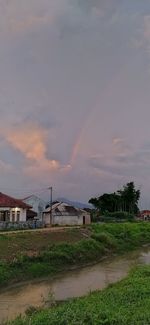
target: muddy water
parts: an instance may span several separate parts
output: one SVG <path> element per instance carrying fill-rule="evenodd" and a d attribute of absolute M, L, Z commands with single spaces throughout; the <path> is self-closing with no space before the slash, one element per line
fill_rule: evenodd
<path fill-rule="evenodd" d="M 63 274 L 55 279 L 48 279 L 40 281 L 33 282 L 29 282 L 25 284 L 15 286 L 8 289 L 0 293 L 0 324 L 5 320 L 14 318 L 20 314 L 24 314 L 25 310 L 30 306 L 44 306 L 47 301 L 55 299 L 56 300 L 65 300 L 69 298 L 82 296 L 86 294 L 91 291 L 103 289 L 110 284 L 118 281 L 126 276 L 131 268 L 137 265 L 142 264 L 150 264 L 150 248 L 146 248 L 139 251 L 134 252 L 127 254 L 122 257 L 118 257 L 101 262 L 101 263 L 78 270 L 71 271 L 67 273 Z"/>

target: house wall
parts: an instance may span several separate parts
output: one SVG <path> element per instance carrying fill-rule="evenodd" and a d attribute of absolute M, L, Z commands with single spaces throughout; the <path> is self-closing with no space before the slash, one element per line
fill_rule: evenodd
<path fill-rule="evenodd" d="M 22 222 L 26 222 L 26 209 L 18 208 L 0 208 L 0 211 L 9 211 L 10 213 L 10 222 L 12 222 L 12 216 L 14 212 L 15 223 L 17 220 L 17 211 L 21 212 L 20 213 L 20 216 L 19 221 Z"/>
<path fill-rule="evenodd" d="M 59 225 L 65 226 L 66 225 L 83 225 L 83 216 L 85 216 L 85 224 L 90 224 L 91 222 L 91 220 L 90 215 L 86 215 L 86 214 L 78 216 L 60 215 L 54 215 L 53 213 L 52 220 L 52 224 L 54 225 L 58 224 Z M 49 225 L 50 223 L 50 214 L 44 214 L 43 216 L 43 220 L 44 224 Z"/>
<path fill-rule="evenodd" d="M 90 214 L 83 214 L 82 217 L 85 216 L 85 224 L 88 224 L 86 225 L 91 224 L 91 218 Z"/>
<path fill-rule="evenodd" d="M 44 209 L 45 211 L 46 202 L 45 202 L 41 199 L 33 195 L 33 196 L 30 197 L 24 200 L 23 201 L 27 204 L 31 206 L 32 206 L 32 210 L 36 212 L 37 212 L 37 217 L 38 215 L 39 220 L 42 220 L 42 216 Z"/>

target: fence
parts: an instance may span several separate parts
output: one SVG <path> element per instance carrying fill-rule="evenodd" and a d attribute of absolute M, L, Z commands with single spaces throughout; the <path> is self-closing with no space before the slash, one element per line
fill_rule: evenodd
<path fill-rule="evenodd" d="M 43 228 L 44 226 L 42 222 L 38 220 L 34 221 L 20 222 L 0 222 L 0 230 L 19 230 L 30 229 Z"/>

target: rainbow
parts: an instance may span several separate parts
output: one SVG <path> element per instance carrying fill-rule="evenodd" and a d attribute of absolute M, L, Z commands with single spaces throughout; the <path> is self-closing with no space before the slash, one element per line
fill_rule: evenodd
<path fill-rule="evenodd" d="M 125 65 L 121 67 L 120 71 L 112 78 L 108 85 L 104 88 L 102 96 L 98 96 L 98 97 L 94 106 L 94 108 L 89 110 L 88 115 L 85 121 L 82 126 L 78 136 L 77 137 L 74 145 L 73 148 L 70 160 L 70 165 L 73 166 L 77 158 L 84 135 L 87 129 L 93 115 L 94 114 L 95 114 L 95 118 L 97 118 L 96 112 L 98 111 L 100 107 L 100 103 L 105 100 L 105 98 L 111 97 L 116 90 L 117 88 L 118 90 L 122 81 L 122 77 L 124 77 L 127 71 L 128 65 L 130 69 L 130 67 L 129 63 L 126 63 Z"/>

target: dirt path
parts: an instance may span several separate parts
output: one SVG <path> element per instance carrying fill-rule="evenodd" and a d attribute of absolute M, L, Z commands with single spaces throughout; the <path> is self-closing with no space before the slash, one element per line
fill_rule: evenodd
<path fill-rule="evenodd" d="M 0 231 L 0 235 L 13 234 L 23 233 L 34 232 L 59 232 L 69 229 L 78 229 L 82 227 L 80 226 L 69 226 L 65 227 L 65 226 L 63 227 L 50 227 L 46 228 L 30 229 L 20 230 Z"/>

